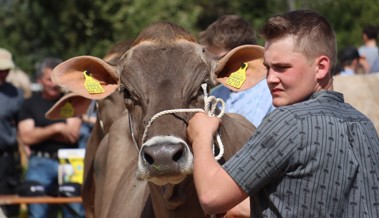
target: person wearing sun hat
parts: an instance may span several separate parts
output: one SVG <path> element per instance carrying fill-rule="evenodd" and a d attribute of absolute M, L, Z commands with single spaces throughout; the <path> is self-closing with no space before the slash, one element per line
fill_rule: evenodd
<path fill-rule="evenodd" d="M 16 128 L 18 121 L 18 113 L 23 101 L 23 92 L 6 81 L 9 71 L 15 67 L 11 53 L 5 49 L 0 48 L 0 179 L 0 195 L 16 194 L 16 189 L 19 184 L 21 172 L 20 168 Z M 13 217 L 18 215 L 19 207 L 14 205 L 12 206 L 2 206 L 1 208 L 7 217 Z"/>
<path fill-rule="evenodd" d="M 12 59 L 12 55 L 8 50 L 1 48 L 0 49 L 0 84 L 4 83 L 9 71 L 15 67 L 15 65 Z"/>

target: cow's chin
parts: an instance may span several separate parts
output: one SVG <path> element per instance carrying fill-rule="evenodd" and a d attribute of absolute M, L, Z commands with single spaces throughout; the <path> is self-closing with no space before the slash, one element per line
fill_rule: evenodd
<path fill-rule="evenodd" d="M 163 177 L 161 178 L 157 177 L 153 177 L 149 179 L 146 179 L 146 181 L 150 182 L 156 185 L 161 186 L 169 184 L 171 184 L 175 185 L 180 183 L 185 179 L 187 175 L 180 175 L 180 176 L 173 177 L 175 176 L 169 177 Z"/>
<path fill-rule="evenodd" d="M 157 185 L 177 184 L 183 181 L 187 176 L 193 172 L 193 156 L 186 142 L 181 139 L 177 137 L 171 136 L 157 136 L 150 139 L 142 146 L 149 149 L 152 147 L 156 148 L 157 145 L 160 145 L 156 151 L 148 153 L 158 153 L 164 151 L 168 152 L 174 150 L 176 151 L 181 150 L 178 152 L 171 153 L 171 157 L 164 161 L 160 161 L 158 160 L 152 161 L 153 157 L 146 157 L 150 155 L 148 155 L 143 153 L 142 148 L 139 157 L 138 162 L 138 166 L 137 175 L 138 179 L 148 181 L 153 183 Z M 162 156 L 154 157 L 155 158 L 159 158 Z M 162 158 L 167 156 L 163 155 Z M 170 147 L 172 145 L 175 147 Z"/>
<path fill-rule="evenodd" d="M 169 173 L 165 174 L 161 174 L 160 176 L 150 176 L 152 175 L 148 172 L 150 171 L 144 171 L 144 173 L 143 173 L 140 171 L 137 172 L 137 175 L 138 179 L 147 181 L 153 183 L 157 185 L 164 185 L 171 184 L 175 185 L 180 183 L 190 174 L 192 174 L 192 168 L 189 169 L 185 170 L 184 170 L 179 174 L 180 173 L 176 173 L 175 175 Z"/>

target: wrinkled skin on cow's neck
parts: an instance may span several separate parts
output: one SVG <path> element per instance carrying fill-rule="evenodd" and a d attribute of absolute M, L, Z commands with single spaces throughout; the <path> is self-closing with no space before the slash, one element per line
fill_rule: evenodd
<path fill-rule="evenodd" d="M 155 196 L 152 200 L 154 210 L 156 217 L 204 217 L 204 212 L 203 212 L 199 203 L 193 181 L 192 176 L 188 176 L 180 185 L 174 185 L 170 184 L 158 186 L 149 182 L 149 187 L 151 194 Z"/>

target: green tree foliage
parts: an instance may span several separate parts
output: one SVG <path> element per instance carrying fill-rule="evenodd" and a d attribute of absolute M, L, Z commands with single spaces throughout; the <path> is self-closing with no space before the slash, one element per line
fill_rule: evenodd
<path fill-rule="evenodd" d="M 332 23 L 337 32 L 337 39 L 340 47 L 348 45 L 361 45 L 361 32 L 364 25 L 371 24 L 379 25 L 379 4 L 374 0 L 322 0 L 318 1 L 308 0 L 271 0 L 261 1 L 241 0 L 237 1 L 221 0 L 153 0 L 66 0 L 57 1 L 45 0 L 0 0 L 0 46 L 8 49 L 13 53 L 17 65 L 30 74 L 34 73 L 34 64 L 47 55 L 51 55 L 67 59 L 74 56 L 83 55 L 90 55 L 102 57 L 112 45 L 122 40 L 135 38 L 140 31 L 149 24 L 160 21 L 170 21 L 184 27 L 196 36 L 198 32 L 204 29 L 221 15 L 228 14 L 239 14 L 251 23 L 258 31 L 266 19 L 273 15 L 293 9 L 300 9 L 304 8 L 315 9 L 327 17 Z"/>

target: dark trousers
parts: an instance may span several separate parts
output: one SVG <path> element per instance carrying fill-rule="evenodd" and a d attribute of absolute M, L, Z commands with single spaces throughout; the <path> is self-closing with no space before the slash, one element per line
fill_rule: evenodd
<path fill-rule="evenodd" d="M 16 194 L 16 190 L 20 182 L 21 172 L 21 168 L 18 155 L 12 152 L 0 152 L 0 195 L 7 195 Z M 19 205 L 6 205 L 1 207 L 5 215 L 9 218 L 18 217 L 19 213 Z"/>

